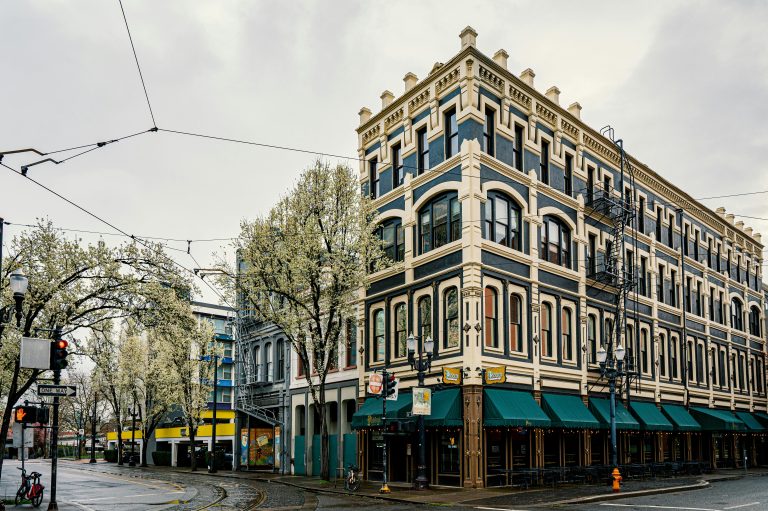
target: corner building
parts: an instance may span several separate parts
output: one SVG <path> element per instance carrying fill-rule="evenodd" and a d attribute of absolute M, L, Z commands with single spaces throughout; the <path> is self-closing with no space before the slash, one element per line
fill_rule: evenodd
<path fill-rule="evenodd" d="M 461 34 L 461 51 L 444 64 L 437 63 L 423 80 L 408 72 L 400 98 L 385 90 L 380 112 L 361 109 L 358 134 L 362 192 L 376 199 L 384 248 L 393 264 L 371 275 L 371 285 L 360 293 L 358 333 L 362 348 L 358 396 L 364 396 L 369 375 L 386 367 L 400 378 L 400 398 L 388 402 L 386 433 L 383 429 L 380 399 L 362 397 L 351 424 L 358 434 L 358 461 L 366 479 L 381 479 L 384 444 L 388 445 L 389 481 L 411 482 L 415 478 L 418 452 L 409 388 L 416 385 L 416 374 L 407 362 L 407 335 L 435 339 L 432 366 L 425 383 L 433 388 L 432 414 L 427 417 L 427 474 L 431 484 L 472 487 L 518 484 L 518 476 L 541 478 L 548 467 L 579 480 L 592 477 L 610 462 L 608 384 L 600 375 L 596 352 L 614 335 L 615 289 L 600 276 L 610 272 L 613 239 L 610 221 L 598 206 L 600 200 L 626 201 L 635 210 L 635 219 L 626 232 L 627 261 L 633 261 L 637 284 L 626 303 L 621 344 L 627 348 L 626 363 L 636 375 L 617 394 L 618 462 L 641 471 L 736 467 L 766 463 L 765 324 L 761 236 L 723 210 L 712 211 L 630 155 L 634 176 L 621 191 L 620 155 L 615 144 L 581 121 L 579 103 L 561 108 L 557 86 L 539 93 L 530 68 L 518 76 L 509 73 L 504 49 L 489 58 L 476 48 L 476 32 L 468 26 Z M 462 370 L 461 386 L 441 382 L 443 367 Z M 496 378 L 483 378 L 488 368 L 498 368 Z"/>

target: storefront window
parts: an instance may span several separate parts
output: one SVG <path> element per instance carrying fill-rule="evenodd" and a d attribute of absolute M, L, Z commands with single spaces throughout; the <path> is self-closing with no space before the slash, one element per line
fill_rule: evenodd
<path fill-rule="evenodd" d="M 437 484 L 443 484 L 452 486 L 456 486 L 460 485 L 461 479 L 460 460 L 461 456 L 460 443 L 460 433 L 456 432 L 445 432 L 440 434 L 438 445 L 438 465 Z"/>

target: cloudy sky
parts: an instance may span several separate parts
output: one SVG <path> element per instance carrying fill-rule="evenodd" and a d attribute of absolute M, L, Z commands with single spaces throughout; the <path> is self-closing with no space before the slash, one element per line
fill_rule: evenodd
<path fill-rule="evenodd" d="M 158 127 L 355 156 L 357 113 L 362 105 L 378 111 L 383 89 L 401 94 L 406 71 L 424 77 L 436 61 L 447 61 L 460 49 L 458 34 L 467 24 L 479 31 L 478 48 L 490 56 L 501 47 L 510 53 L 510 70 L 535 69 L 537 88 L 560 87 L 562 103 L 581 102 L 583 119 L 597 129 L 610 122 L 631 153 L 696 197 L 768 189 L 768 52 L 764 46 L 768 29 L 768 3 L 761 1 L 570 2 L 566 1 L 283 1 L 123 0 Z M 32 147 L 46 151 L 114 138 L 153 127 L 117 0 L 29 0 L 0 2 L 0 63 L 0 150 Z M 264 213 L 312 160 L 311 155 L 193 138 L 167 133 L 151 133 L 111 145 L 60 165 L 40 165 L 30 169 L 30 175 L 132 234 L 187 240 L 236 236 L 240 220 Z M 60 227 L 105 231 L 110 229 L 6 169 L 0 167 L 0 216 L 15 224 L 33 223 L 37 217 L 49 217 Z M 768 194 L 706 201 L 713 208 L 721 205 L 737 214 L 768 218 Z M 195 259 L 205 266 L 222 242 L 194 242 L 190 249 Z M 196 267 L 183 242 L 168 242 L 181 265 Z M 25 154 L 3 160 L 16 168 L 35 159 Z M 745 219 L 746 223 L 768 235 L 768 220 Z M 89 241 L 99 237 L 69 233 Z"/>

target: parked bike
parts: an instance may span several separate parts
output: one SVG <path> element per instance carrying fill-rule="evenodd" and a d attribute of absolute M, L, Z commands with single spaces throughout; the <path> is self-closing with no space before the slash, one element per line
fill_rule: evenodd
<path fill-rule="evenodd" d="M 26 500 L 31 501 L 33 507 L 39 507 L 43 500 L 44 486 L 40 482 L 41 473 L 33 471 L 28 475 L 23 467 L 16 467 L 22 471 L 21 478 L 21 484 L 16 494 L 15 503 L 17 506 Z"/>
<path fill-rule="evenodd" d="M 350 464 L 348 468 L 347 474 L 345 478 L 344 486 L 346 490 L 354 492 L 358 490 L 360 486 L 361 482 L 360 478 L 358 473 L 359 471 L 358 467 Z"/>

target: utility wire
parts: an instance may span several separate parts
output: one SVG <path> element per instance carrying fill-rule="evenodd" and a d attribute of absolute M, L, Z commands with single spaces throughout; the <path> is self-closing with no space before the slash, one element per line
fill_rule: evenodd
<path fill-rule="evenodd" d="M 138 71 L 145 96 L 150 115 L 152 119 L 153 125 L 156 129 L 157 124 L 155 120 L 153 112 L 147 90 L 140 65 L 128 22 L 122 2 L 122 0 L 118 0 L 119 2 L 122 14 L 125 24 Z"/>
<path fill-rule="evenodd" d="M 112 223 L 90 211 L 52 189 L 36 180 L 27 176 L 23 176 L 21 172 L 1 162 L 1 165 L 16 174 L 25 177 L 38 186 L 58 197 L 76 208 L 128 238 L 132 239 L 148 248 L 152 248 L 149 244 L 139 237 L 130 234 L 116 226 Z M 169 257 L 168 261 L 190 274 L 198 278 L 220 299 L 230 307 L 235 309 L 226 299 L 222 294 L 209 283 L 200 277 L 193 271 Z"/>

